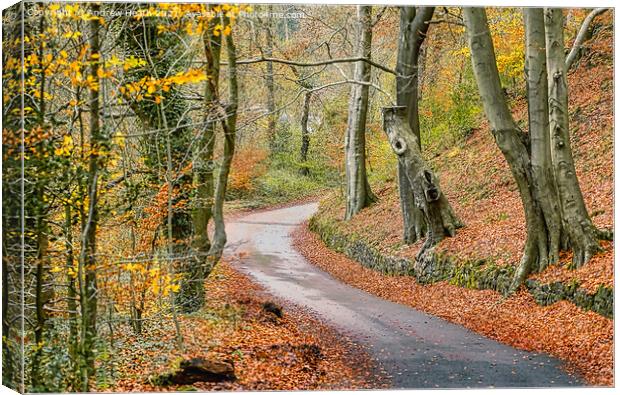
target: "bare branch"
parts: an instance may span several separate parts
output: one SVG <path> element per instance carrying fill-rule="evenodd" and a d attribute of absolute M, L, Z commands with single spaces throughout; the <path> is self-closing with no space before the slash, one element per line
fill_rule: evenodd
<path fill-rule="evenodd" d="M 379 23 L 383 15 L 388 8 L 388 6 L 384 6 L 377 12 L 371 23 L 371 27 L 374 28 L 377 23 Z"/>
<path fill-rule="evenodd" d="M 577 58 L 578 55 L 586 38 L 589 27 L 593 20 L 599 15 L 603 14 L 609 8 L 597 8 L 592 11 L 584 20 L 576 37 L 572 47 L 566 59 L 565 66 L 568 71 L 572 65 Z"/>
<path fill-rule="evenodd" d="M 301 67 L 314 67 L 339 63 L 347 63 L 363 61 L 385 72 L 395 75 L 398 75 L 394 70 L 363 57 L 355 57 L 332 59 L 306 63 L 284 59 L 263 57 L 259 57 L 252 59 L 238 60 L 236 65 L 243 65 L 264 62 L 272 62 Z M 228 62 L 221 62 L 222 65 L 228 65 Z"/>

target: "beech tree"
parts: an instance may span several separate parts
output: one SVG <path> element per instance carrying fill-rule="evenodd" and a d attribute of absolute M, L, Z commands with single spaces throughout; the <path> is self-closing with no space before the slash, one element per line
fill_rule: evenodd
<path fill-rule="evenodd" d="M 562 8 L 545 8 L 545 22 L 548 90 L 549 114 L 551 138 L 551 153 L 554 173 L 560 200 L 561 215 L 563 222 L 563 229 L 566 233 L 568 244 L 573 250 L 573 263 L 575 267 L 579 267 L 586 263 L 591 257 L 601 250 L 598 239 L 611 239 L 611 232 L 599 230 L 594 226 L 586 207 L 577 176 L 570 142 L 567 73 L 572 61 L 565 56 Z M 601 13 L 596 10 L 589 14 L 595 16 Z M 579 40 L 575 40 L 574 47 L 580 44 Z M 583 22 L 589 24 L 592 19 L 587 19 Z"/>
<path fill-rule="evenodd" d="M 453 236 L 457 228 L 462 227 L 462 223 L 456 215 L 440 187 L 438 178 L 422 156 L 418 108 L 418 63 L 421 47 L 434 11 L 434 7 L 400 7 L 400 25 L 396 74 L 397 106 L 383 108 L 384 129 L 393 151 L 398 156 L 398 180 L 404 226 L 404 239 L 406 243 L 412 243 L 426 235 L 426 239 L 416 258 L 416 263 L 430 264 L 434 262 L 432 248 L 447 236 Z"/>
<path fill-rule="evenodd" d="M 211 77 L 206 80 L 204 85 L 203 112 L 204 124 L 200 131 L 193 153 L 193 164 L 192 162 L 194 196 L 192 204 L 192 218 L 194 234 L 191 246 L 196 257 L 188 262 L 185 272 L 189 274 L 189 280 L 182 283 L 179 296 L 184 295 L 182 300 L 188 300 L 186 310 L 194 311 L 203 305 L 204 297 L 204 279 L 207 272 L 206 268 L 209 264 L 207 259 L 211 244 L 208 232 L 208 227 L 213 215 L 212 205 L 214 196 L 214 156 L 215 134 L 217 126 L 218 114 L 220 64 L 222 36 L 214 34 L 214 25 L 210 24 L 203 34 L 203 48 L 205 59 L 205 73 Z"/>
<path fill-rule="evenodd" d="M 511 290 L 515 290 L 531 272 L 543 270 L 548 264 L 557 262 L 560 248 L 569 247 L 573 250 L 573 267 L 580 267 L 600 250 L 599 238 L 611 236 L 595 228 L 587 212 L 577 178 L 568 135 L 568 106 L 566 82 L 566 62 L 564 51 L 562 24 L 562 10 L 556 9 L 543 9 L 529 8 L 524 10 L 526 29 L 526 73 L 528 90 L 529 134 L 520 130 L 512 116 L 501 86 L 493 45 L 485 10 L 481 8 L 465 8 L 464 13 L 474 73 L 487 117 L 497 144 L 509 165 L 518 187 L 526 218 L 527 238 L 523 254 L 512 283 Z"/>
<path fill-rule="evenodd" d="M 348 120 L 345 138 L 346 199 L 346 205 L 345 220 L 350 219 L 362 209 L 376 200 L 376 196 L 372 192 L 368 181 L 366 169 L 366 144 L 365 140 L 367 115 L 368 111 L 369 85 L 371 78 L 371 65 L 363 61 L 355 62 L 354 80 L 367 84 L 352 83 L 349 101 Z M 372 27 L 372 6 L 357 6 L 357 44 L 355 56 L 371 60 Z"/>
<path fill-rule="evenodd" d="M 400 7 L 400 25 L 396 71 L 396 81 L 397 105 L 406 107 L 406 118 L 413 133 L 416 137 L 419 149 L 421 149 L 420 130 L 418 108 L 419 57 L 421 47 L 425 39 L 435 7 Z M 397 173 L 402 216 L 403 216 L 404 242 L 410 244 L 424 237 L 426 230 L 424 215 L 415 205 L 415 189 L 410 185 L 406 171 L 399 160 Z"/>
<path fill-rule="evenodd" d="M 226 51 L 228 63 L 228 102 L 220 108 L 221 117 L 220 121 L 223 133 L 223 151 L 222 160 L 216 181 L 215 194 L 213 206 L 214 231 L 213 242 L 209 251 L 209 264 L 207 268 L 207 276 L 210 272 L 214 264 L 218 262 L 222 255 L 226 242 L 226 236 L 224 218 L 224 203 L 228 182 L 228 177 L 234 154 L 235 148 L 237 113 L 238 109 L 238 90 L 236 56 L 236 49 L 232 31 L 225 35 Z M 224 29 L 231 29 L 231 19 L 227 16 L 222 17 Z"/>

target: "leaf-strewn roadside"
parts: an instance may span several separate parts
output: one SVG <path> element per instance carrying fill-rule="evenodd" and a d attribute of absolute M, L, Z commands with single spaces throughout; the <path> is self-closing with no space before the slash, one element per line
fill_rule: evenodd
<path fill-rule="evenodd" d="M 397 303 L 404 304 L 459 324 L 486 336 L 521 349 L 548 353 L 566 361 L 568 369 L 582 375 L 590 384 L 608 386 L 613 385 L 613 321 L 592 312 L 586 312 L 567 302 L 563 301 L 544 307 L 537 305 L 530 294 L 523 290 L 505 300 L 498 292 L 473 290 L 455 286 L 442 282 L 424 286 L 417 284 L 413 277 L 403 276 L 388 276 L 363 267 L 342 254 L 329 250 L 316 235 L 303 226 L 293 233 L 294 246 L 310 261 L 340 280 L 375 295 Z"/>
<path fill-rule="evenodd" d="M 187 353 L 174 348 L 174 331 L 171 325 L 149 327 L 143 339 L 138 339 L 131 333 L 121 333 L 118 340 L 119 354 L 118 366 L 126 366 L 116 383 L 108 389 L 126 392 L 172 391 L 193 390 L 205 391 L 220 390 L 265 390 L 356 389 L 381 387 L 382 378 L 374 375 L 376 371 L 364 353 L 307 312 L 294 306 L 285 306 L 283 318 L 279 318 L 263 310 L 263 303 L 274 299 L 245 276 L 236 271 L 226 262 L 221 262 L 206 282 L 207 306 L 198 313 L 179 317 Z M 217 383 L 198 382 L 190 386 L 175 385 L 163 387 L 154 386 L 149 379 L 168 371 L 182 359 L 204 357 L 233 363 L 237 380 L 233 382 Z"/>

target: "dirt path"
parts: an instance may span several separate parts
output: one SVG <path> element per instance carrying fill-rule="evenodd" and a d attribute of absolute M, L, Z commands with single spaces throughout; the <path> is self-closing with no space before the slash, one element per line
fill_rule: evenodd
<path fill-rule="evenodd" d="M 387 301 L 342 283 L 309 263 L 292 247 L 290 232 L 317 210 L 316 202 L 291 207 L 255 213 L 234 219 L 227 224 L 228 244 L 226 254 L 233 259 L 237 268 L 250 275 L 270 292 L 277 296 L 313 310 L 326 321 L 367 348 L 370 354 L 391 377 L 393 388 L 538 387 L 580 385 L 582 381 L 561 370 L 561 361 L 545 355 L 523 352 L 481 336 L 467 329 L 408 307 Z"/>

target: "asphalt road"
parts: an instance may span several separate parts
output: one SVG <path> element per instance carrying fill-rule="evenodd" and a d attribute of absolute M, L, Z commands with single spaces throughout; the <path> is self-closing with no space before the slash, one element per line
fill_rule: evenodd
<path fill-rule="evenodd" d="M 582 381 L 562 370 L 560 361 L 547 355 L 524 352 L 479 335 L 463 327 L 403 305 L 384 300 L 340 282 L 307 261 L 293 248 L 290 234 L 294 228 L 312 215 L 317 209 L 316 202 L 276 210 L 253 213 L 227 223 L 228 244 L 226 252 L 227 256 L 242 256 L 234 264 L 276 296 L 312 310 L 329 324 L 366 347 L 372 358 L 390 375 L 393 388 L 413 388 L 520 387 L 548 387 L 584 385 Z"/>

